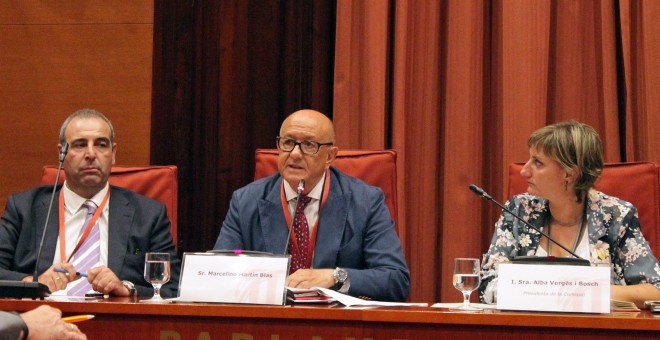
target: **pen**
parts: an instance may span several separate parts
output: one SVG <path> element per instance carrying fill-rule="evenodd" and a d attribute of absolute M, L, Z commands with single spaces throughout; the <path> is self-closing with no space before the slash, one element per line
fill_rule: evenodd
<path fill-rule="evenodd" d="M 69 323 L 73 323 L 80 322 L 84 321 L 89 320 L 95 317 L 96 316 L 92 315 L 88 314 L 89 315 L 76 315 L 62 318 L 63 321 Z"/>
<path fill-rule="evenodd" d="M 65 268 L 55 267 L 53 270 L 56 272 L 65 273 L 65 274 L 69 272 L 64 269 Z M 86 273 L 82 273 L 76 272 L 77 275 L 84 277 L 88 277 L 88 274 Z"/>

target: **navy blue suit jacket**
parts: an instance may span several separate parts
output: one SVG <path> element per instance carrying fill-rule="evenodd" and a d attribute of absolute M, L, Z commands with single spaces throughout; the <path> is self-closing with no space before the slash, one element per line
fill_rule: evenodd
<path fill-rule="evenodd" d="M 313 268 L 346 268 L 350 282 L 349 294 L 355 296 L 367 296 L 377 300 L 402 301 L 408 297 L 410 276 L 400 242 L 380 188 L 369 186 L 360 180 L 346 175 L 335 168 L 330 167 L 330 191 L 320 216 L 312 264 Z M 277 173 L 271 176 L 254 182 L 234 192 L 228 212 L 217 240 L 214 249 L 238 249 L 269 252 L 276 254 L 284 254 L 288 230 L 281 202 L 282 176 Z"/>
<path fill-rule="evenodd" d="M 171 280 L 161 288 L 161 295 L 169 297 L 177 296 L 180 262 L 176 254 L 170 231 L 170 222 L 166 214 L 166 207 L 159 202 L 120 187 L 110 186 L 108 248 L 108 267 L 122 280 L 134 282 L 140 296 L 153 296 L 153 287 L 143 277 L 144 272 L 145 252 L 169 252 L 171 259 Z M 0 280 L 20 280 L 27 275 L 33 275 L 37 252 L 43 230 L 53 186 L 44 186 L 9 196 L 0 225 Z M 39 264 L 39 273 L 43 273 L 51 266 L 59 231 L 59 191 L 62 186 L 58 186 L 49 221 Z"/>

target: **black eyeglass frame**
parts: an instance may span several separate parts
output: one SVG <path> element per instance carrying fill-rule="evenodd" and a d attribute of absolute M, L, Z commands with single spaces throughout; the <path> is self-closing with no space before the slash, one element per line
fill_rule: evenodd
<path fill-rule="evenodd" d="M 306 155 L 313 155 L 317 154 L 322 146 L 330 146 L 335 144 L 333 142 L 325 143 L 321 143 L 314 141 L 298 141 L 294 139 L 278 136 L 276 138 L 276 144 L 278 148 L 284 152 L 292 152 L 297 145 L 301 152 Z M 312 153 L 305 152 L 302 143 L 309 143 L 316 146 L 316 152 Z M 287 150 L 283 148 L 280 142 L 282 140 L 286 140 L 291 141 L 295 144 L 290 148 L 292 149 Z"/>

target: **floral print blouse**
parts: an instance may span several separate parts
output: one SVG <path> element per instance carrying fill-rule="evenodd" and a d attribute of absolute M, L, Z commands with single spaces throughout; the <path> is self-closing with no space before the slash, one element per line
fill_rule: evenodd
<path fill-rule="evenodd" d="M 631 285 L 643 283 L 650 283 L 660 290 L 660 266 L 640 228 L 637 209 L 630 203 L 592 189 L 588 193 L 586 201 L 587 207 L 587 229 L 591 264 L 610 264 L 612 269 L 612 283 L 619 285 Z M 496 263 L 505 262 L 517 256 L 534 256 L 539 245 L 541 234 L 523 224 L 508 213 L 504 211 L 495 225 L 495 232 L 487 254 L 484 254 L 484 262 L 482 268 L 482 280 L 479 289 L 480 300 L 484 302 L 484 292 L 489 283 L 497 276 Z M 549 216 L 548 203 L 546 199 L 526 194 L 519 194 L 508 200 L 505 205 L 524 220 L 543 231 Z"/>

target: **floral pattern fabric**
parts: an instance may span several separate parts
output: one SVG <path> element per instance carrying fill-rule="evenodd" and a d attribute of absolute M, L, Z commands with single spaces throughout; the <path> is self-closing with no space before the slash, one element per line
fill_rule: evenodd
<path fill-rule="evenodd" d="M 612 271 L 612 283 L 619 285 L 631 285 L 643 283 L 650 283 L 660 290 L 660 266 L 647 241 L 641 233 L 637 209 L 630 203 L 592 189 L 588 193 L 586 201 L 587 207 L 587 228 L 590 256 L 589 260 L 594 265 L 610 264 Z M 535 256 L 542 235 L 503 211 L 495 226 L 494 236 L 482 266 L 482 280 L 479 289 L 480 300 L 484 302 L 484 292 L 488 286 L 497 276 L 496 264 L 509 261 L 516 256 Z M 543 231 L 547 220 L 550 216 L 547 200 L 527 194 L 512 196 L 506 203 L 507 208 L 535 227 Z"/>

